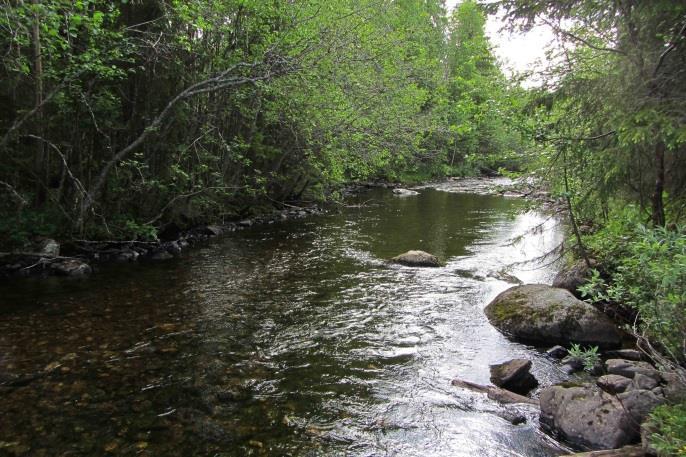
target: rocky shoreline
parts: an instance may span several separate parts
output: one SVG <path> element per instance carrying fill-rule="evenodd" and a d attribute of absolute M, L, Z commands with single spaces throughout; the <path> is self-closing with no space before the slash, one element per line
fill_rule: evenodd
<path fill-rule="evenodd" d="M 579 454 L 585 456 L 597 455 L 634 457 L 655 455 L 649 444 L 650 429 L 647 420 L 652 409 L 661 404 L 676 401 L 686 395 L 686 372 L 658 369 L 635 342 L 626 345 L 628 335 L 622 335 L 619 327 L 598 310 L 574 297 L 570 291 L 557 287 L 538 284 L 514 286 L 499 295 L 484 309 L 489 321 L 507 337 L 516 341 L 537 346 L 553 343 L 560 344 L 545 351 L 548 357 L 559 361 L 560 369 L 570 375 L 570 380 L 560 384 L 542 387 L 537 398 L 523 397 L 539 383 L 529 372 L 530 360 L 512 360 L 491 366 L 491 381 L 495 386 L 479 386 L 459 380 L 453 382 L 454 386 L 485 393 L 502 404 L 535 402 L 540 410 L 539 418 L 541 429 L 548 434 L 578 450 L 599 452 Z M 567 270 L 559 273 L 556 283 L 563 284 L 571 277 Z M 595 347 L 589 352 L 579 352 L 580 343 Z M 608 349 L 598 353 L 598 347 Z"/>
<path fill-rule="evenodd" d="M 38 240 L 31 247 L 20 252 L 0 252 L 0 280 L 10 278 L 59 276 L 77 278 L 90 276 L 98 266 L 107 263 L 126 263 L 144 260 L 161 261 L 177 257 L 187 248 L 220 236 L 256 225 L 261 225 L 323 213 L 327 211 L 323 206 L 311 205 L 297 206 L 293 205 L 281 210 L 276 209 L 271 213 L 227 223 L 203 225 L 186 230 L 181 230 L 172 225 L 172 229 L 167 228 L 161 231 L 160 239 L 155 241 L 123 240 L 102 241 L 74 240 L 62 243 L 50 238 Z M 537 185 L 535 180 L 528 178 L 513 180 L 506 178 L 477 177 L 473 178 L 450 178 L 446 181 L 423 184 L 406 188 L 397 183 L 373 182 L 358 183 L 344 188 L 342 194 L 349 197 L 370 188 L 390 188 L 397 197 L 409 197 L 418 195 L 418 190 L 432 188 L 444 191 L 474 193 L 485 195 L 501 195 L 507 197 L 520 197 L 536 199 L 545 206 L 554 206 L 555 202 L 548 193 Z"/>
<path fill-rule="evenodd" d="M 125 241 L 100 241 L 78 240 L 61 244 L 52 239 L 43 239 L 38 241 L 30 252 L 0 253 L 0 278 L 36 277 L 59 276 L 76 278 L 89 276 L 97 266 L 106 263 L 126 263 L 144 260 L 155 261 L 169 260 L 179 256 L 184 250 L 220 236 L 258 225 L 272 224 L 281 221 L 301 218 L 311 215 L 325 213 L 324 209 L 317 205 L 299 207 L 294 206 L 281 210 L 275 210 L 271 213 L 224 224 L 204 225 L 187 230 L 169 229 L 156 241 L 141 241 L 137 240 Z"/>

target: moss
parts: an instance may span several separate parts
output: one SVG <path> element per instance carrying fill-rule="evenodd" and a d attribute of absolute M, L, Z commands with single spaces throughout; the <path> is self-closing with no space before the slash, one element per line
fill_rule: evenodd
<path fill-rule="evenodd" d="M 511 296 L 501 300 L 489 307 L 487 312 L 490 317 L 498 322 L 503 322 L 518 321 L 523 319 L 550 322 L 557 313 L 564 307 L 560 304 L 554 304 L 546 307 L 534 308 L 528 305 L 529 301 L 526 295 L 520 293 L 516 293 Z"/>

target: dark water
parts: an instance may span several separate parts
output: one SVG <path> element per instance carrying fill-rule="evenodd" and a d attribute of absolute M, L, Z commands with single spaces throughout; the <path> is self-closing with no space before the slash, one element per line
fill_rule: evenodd
<path fill-rule="evenodd" d="M 350 203 L 368 202 L 365 207 L 343 208 L 341 213 L 295 220 L 239 232 L 166 263 L 113 266 L 86 280 L 23 281 L 0 285 L 0 375 L 35 376 L 26 386 L 0 389 L 0 455 L 63 456 L 107 455 L 252 456 L 554 456 L 563 452 L 538 430 L 536 412 L 527 406 L 516 407 L 530 419 L 516 426 L 501 418 L 504 408 L 482 396 L 450 386 L 454 377 L 488 384 L 488 365 L 514 357 L 533 358 L 535 374 L 544 385 L 560 379 L 561 374 L 535 350 L 510 342 L 489 325 L 481 309 L 499 292 L 510 286 L 497 273 L 512 263 L 535 257 L 560 241 L 559 231 L 540 214 L 523 212 L 523 202 L 499 197 L 455 194 L 425 188 L 418 197 L 398 198 L 385 191 L 373 191 Z M 438 255 L 446 265 L 436 269 L 419 269 L 386 265 L 383 260 L 410 249 L 423 249 Z M 552 269 L 520 263 L 507 272 L 526 282 L 550 282 Z M 548 230 L 529 230 L 542 223 Z"/>

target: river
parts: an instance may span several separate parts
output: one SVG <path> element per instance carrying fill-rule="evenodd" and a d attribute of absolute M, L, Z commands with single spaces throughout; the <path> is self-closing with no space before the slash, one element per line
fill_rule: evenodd
<path fill-rule="evenodd" d="M 340 211 L 246 229 L 184 253 L 180 258 L 160 263 L 109 265 L 87 280 L 17 280 L 0 285 L 0 374 L 39 375 L 20 386 L 0 387 L 0 455 L 61 456 L 120 455 L 190 456 L 557 456 L 565 450 L 539 431 L 536 411 L 525 406 L 515 408 L 529 420 L 517 426 L 501 418 L 502 407 L 480 395 L 450 386 L 455 377 L 484 384 L 489 383 L 489 365 L 516 357 L 531 358 L 535 376 L 546 386 L 565 377 L 539 350 L 509 341 L 489 324 L 482 309 L 495 295 L 513 285 L 503 271 L 525 282 L 551 282 L 555 269 L 544 260 L 528 262 L 557 245 L 563 236 L 554 219 L 527 209 L 521 199 L 458 193 L 426 187 L 418 196 L 401 198 L 379 188 L 348 199 Z M 422 249 L 437 255 L 445 264 L 439 268 L 412 268 L 388 265 L 384 260 L 410 249 Z"/>

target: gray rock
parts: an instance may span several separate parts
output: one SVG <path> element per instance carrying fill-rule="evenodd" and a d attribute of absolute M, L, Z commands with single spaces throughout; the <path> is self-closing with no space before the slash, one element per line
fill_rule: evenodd
<path fill-rule="evenodd" d="M 559 435 L 573 445 L 593 449 L 614 449 L 636 441 L 639 436 L 639 432 L 630 415 L 615 396 L 609 394 L 596 387 L 584 386 L 572 387 L 555 386 L 544 389 L 541 393 L 540 398 L 541 413 L 540 418 L 541 424 L 546 431 Z"/>
<path fill-rule="evenodd" d="M 579 364 L 574 362 L 569 361 L 571 362 L 564 363 L 560 366 L 560 370 L 565 373 L 569 375 L 583 370 L 583 364 Z"/>
<path fill-rule="evenodd" d="M 46 257 L 58 257 L 60 254 L 60 245 L 53 239 L 48 238 L 41 241 L 39 245 L 39 255 Z"/>
<path fill-rule="evenodd" d="M 501 331 L 517 340 L 537 344 L 555 343 L 565 345 L 573 342 L 584 345 L 596 345 L 602 347 L 618 346 L 621 341 L 621 334 L 616 325 L 605 315 L 589 304 L 579 300 L 566 290 L 538 284 L 511 287 L 499 295 L 485 308 L 485 312 L 491 323 Z"/>
<path fill-rule="evenodd" d="M 635 373 L 632 383 L 632 388 L 642 390 L 653 390 L 659 386 L 659 382 L 655 378 L 644 375 L 640 373 Z"/>
<path fill-rule="evenodd" d="M 391 259 L 392 262 L 408 266 L 433 267 L 439 267 L 440 265 L 438 258 L 433 255 L 423 251 L 417 250 L 412 250 L 397 256 Z"/>
<path fill-rule="evenodd" d="M 397 188 L 393 190 L 393 194 L 400 197 L 404 197 L 415 196 L 419 194 L 418 192 L 412 190 L 400 188 Z"/>
<path fill-rule="evenodd" d="M 54 274 L 61 276 L 77 277 L 81 277 L 89 275 L 92 273 L 92 267 L 87 263 L 78 259 L 67 259 L 51 263 L 50 267 Z"/>
<path fill-rule="evenodd" d="M 622 359 L 634 361 L 640 361 L 645 359 L 644 354 L 638 350 L 632 349 L 621 349 L 617 350 L 605 351 L 604 356 L 609 359 Z"/>
<path fill-rule="evenodd" d="M 182 249 L 176 240 L 171 242 L 165 243 L 164 247 L 167 251 L 168 252 L 174 256 L 177 256 L 181 254 L 182 250 Z"/>
<path fill-rule="evenodd" d="M 627 377 L 633 379 L 636 373 L 638 373 L 652 378 L 659 382 L 661 379 L 660 372 L 647 362 L 637 361 L 633 361 L 622 359 L 610 359 L 606 361 L 606 369 L 609 374 L 615 374 Z"/>
<path fill-rule="evenodd" d="M 686 401 L 686 373 L 678 373 L 673 371 L 661 372 L 662 381 L 665 383 L 663 387 L 664 395 L 669 401 L 674 403 Z"/>
<path fill-rule="evenodd" d="M 165 250 L 158 250 L 151 255 L 151 259 L 154 260 L 168 260 L 173 258 L 174 256 Z"/>
<path fill-rule="evenodd" d="M 665 398 L 656 394 L 649 390 L 631 389 L 617 395 L 617 398 L 630 415 L 634 424 L 639 425 L 643 423 L 653 409 L 664 402 Z"/>
<path fill-rule="evenodd" d="M 137 260 L 139 256 L 138 252 L 134 250 L 123 250 L 116 255 L 115 261 L 120 262 L 132 262 Z"/>
<path fill-rule="evenodd" d="M 204 231 L 207 235 L 212 236 L 218 236 L 222 234 L 223 233 L 223 229 L 219 226 L 213 225 L 209 225 L 205 227 L 204 226 Z"/>
<path fill-rule="evenodd" d="M 243 227 L 251 227 L 253 224 L 253 220 L 249 219 L 245 219 L 238 222 L 238 226 Z"/>
<path fill-rule="evenodd" d="M 496 410 L 491 413 L 505 420 L 513 425 L 518 425 L 526 423 L 527 419 L 525 415 L 520 412 L 516 410 L 506 409 Z"/>
<path fill-rule="evenodd" d="M 568 354 L 568 350 L 562 346 L 558 345 L 556 345 L 546 351 L 546 354 L 550 357 L 557 359 L 563 359 Z"/>
<path fill-rule="evenodd" d="M 611 374 L 602 376 L 597 379 L 596 384 L 603 390 L 611 394 L 615 394 L 623 392 L 627 390 L 632 384 L 632 380 L 626 377 L 614 374 Z"/>
<path fill-rule="evenodd" d="M 526 395 L 529 391 L 538 386 L 538 381 L 530 372 L 532 364 L 531 360 L 521 359 L 515 359 L 499 364 L 490 365 L 490 379 L 493 384 L 497 386 L 519 394 Z"/>
<path fill-rule="evenodd" d="M 590 276 L 590 270 L 584 261 L 581 260 L 571 266 L 563 268 L 555 277 L 552 283 L 553 287 L 561 288 L 567 290 L 579 298 L 581 296 L 577 290 L 579 286 L 583 285 Z"/>

